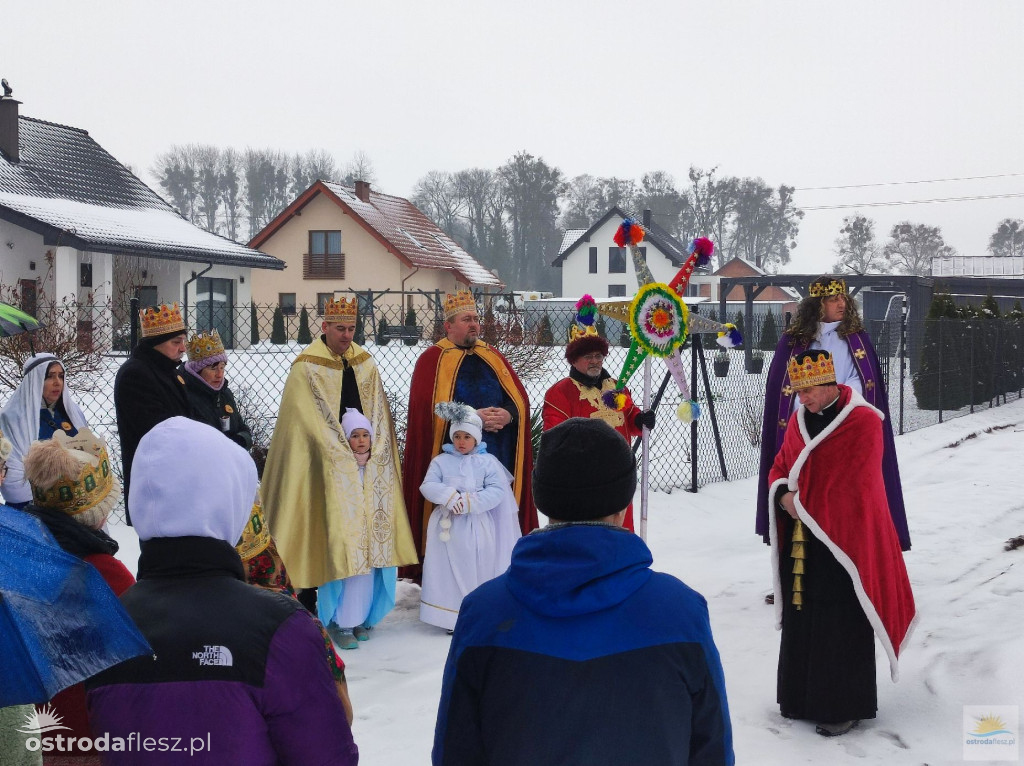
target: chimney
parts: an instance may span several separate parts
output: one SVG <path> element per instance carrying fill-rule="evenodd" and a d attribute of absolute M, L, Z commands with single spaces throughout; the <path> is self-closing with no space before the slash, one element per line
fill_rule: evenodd
<path fill-rule="evenodd" d="M 652 213 L 651 209 L 644 209 L 642 215 L 642 224 L 645 228 L 649 227 L 651 223 Z"/>
<path fill-rule="evenodd" d="M 10 97 L 0 98 L 0 151 L 12 163 L 20 162 L 19 141 L 19 108 L 20 102 Z"/>
<path fill-rule="evenodd" d="M 369 202 L 370 194 L 370 183 L 362 180 L 355 180 L 355 193 L 358 199 L 364 202 Z"/>

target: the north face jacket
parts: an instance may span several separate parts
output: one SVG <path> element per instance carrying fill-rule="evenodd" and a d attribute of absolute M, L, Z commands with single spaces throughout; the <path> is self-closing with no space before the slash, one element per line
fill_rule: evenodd
<path fill-rule="evenodd" d="M 94 735 L 131 744 L 133 751 L 104 753 L 104 763 L 115 766 L 155 765 L 188 763 L 196 766 L 352 765 L 358 763 L 358 752 L 330 671 L 324 661 L 322 636 L 310 616 L 295 599 L 246 584 L 239 555 L 226 542 L 202 537 L 156 538 L 142 542 L 137 584 L 124 593 L 120 600 L 154 650 L 154 657 L 136 658 L 101 673 L 87 683 L 89 715 Z M 148 738 L 153 748 L 140 750 L 140 743 Z"/>
<path fill-rule="evenodd" d="M 608 525 L 558 525 L 533 532 L 516 543 L 509 571 L 472 592 L 463 602 L 445 670 L 433 752 L 435 766 L 473 765 L 640 764 L 647 766 L 722 766 L 734 762 L 723 672 L 712 636 L 704 598 L 672 576 L 651 571 L 651 553 L 639 536 Z"/>

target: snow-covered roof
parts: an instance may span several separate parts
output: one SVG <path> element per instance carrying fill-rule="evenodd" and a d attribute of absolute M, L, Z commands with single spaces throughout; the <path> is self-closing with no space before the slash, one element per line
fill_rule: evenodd
<path fill-rule="evenodd" d="M 587 229 L 570 229 L 565 231 L 560 245 L 557 253 L 560 255 L 577 242 L 587 231 Z"/>
<path fill-rule="evenodd" d="M 498 277 L 474 258 L 407 199 L 368 190 L 368 202 L 358 197 L 355 189 L 337 183 L 318 180 L 297 198 L 249 242 L 251 247 L 260 247 L 317 195 L 322 193 L 349 213 L 386 247 L 407 264 L 413 267 L 454 271 L 461 282 L 469 285 L 487 287 L 502 287 L 503 283 Z"/>
<path fill-rule="evenodd" d="M 664 229 L 653 222 L 644 223 L 645 234 L 644 242 L 653 245 L 676 266 L 681 267 L 689 257 L 686 246 Z M 613 206 L 587 229 L 579 229 L 567 230 L 564 235 L 557 255 L 551 265 L 557 267 L 561 267 L 566 258 L 581 240 L 588 238 L 602 226 L 610 218 L 614 216 L 624 219 L 631 216 L 617 206 Z"/>
<path fill-rule="evenodd" d="M 245 267 L 284 269 L 282 260 L 196 227 L 93 140 L 85 130 L 26 117 L 18 117 L 19 162 L 13 162 L 0 154 L 0 217 L 43 235 L 46 245 L 67 245 L 84 250 L 176 260 L 198 261 Z"/>
<path fill-rule="evenodd" d="M 199 228 L 172 211 L 153 208 L 117 208 L 56 198 L 44 198 L 0 192 L 0 207 L 31 219 L 59 232 L 50 244 L 64 244 L 90 251 L 216 263 L 261 268 L 283 268 L 283 261 Z M 25 222 L 26 228 L 39 228 Z"/>

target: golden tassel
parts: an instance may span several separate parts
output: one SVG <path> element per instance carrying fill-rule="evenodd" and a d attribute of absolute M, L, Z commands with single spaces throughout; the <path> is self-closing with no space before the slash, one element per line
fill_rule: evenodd
<path fill-rule="evenodd" d="M 792 570 L 794 575 L 792 603 L 797 610 L 802 610 L 802 580 L 804 572 L 804 562 L 805 556 L 804 543 L 806 539 L 804 525 L 800 520 L 795 520 L 792 538 L 793 543 L 791 556 L 794 561 Z"/>

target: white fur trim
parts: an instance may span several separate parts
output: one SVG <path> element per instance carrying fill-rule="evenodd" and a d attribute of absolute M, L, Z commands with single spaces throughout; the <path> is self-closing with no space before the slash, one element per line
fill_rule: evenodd
<path fill-rule="evenodd" d="M 781 629 L 782 606 L 781 579 L 779 572 L 780 543 L 777 537 L 776 523 L 773 500 L 778 485 L 785 483 L 788 491 L 794 492 L 794 504 L 799 518 L 817 538 L 825 544 L 850 576 L 857 598 L 872 628 L 885 650 L 889 660 L 891 677 L 894 683 L 898 680 L 898 659 L 896 653 L 877 611 L 867 596 L 858 572 L 849 556 L 827 536 L 802 504 L 800 497 L 799 475 L 811 452 L 839 427 L 856 407 L 866 407 L 884 420 L 883 413 L 864 399 L 856 390 L 851 389 L 851 400 L 840 411 L 835 420 L 813 439 L 809 437 L 805 421 L 805 406 L 799 406 L 797 417 L 801 436 L 805 444 L 793 466 L 787 479 L 780 479 L 773 483 L 769 490 L 769 525 L 775 583 L 777 628 Z M 901 644 L 901 649 L 910 633 L 909 629 Z M 916 622 L 916 613 L 911 628 Z"/>

